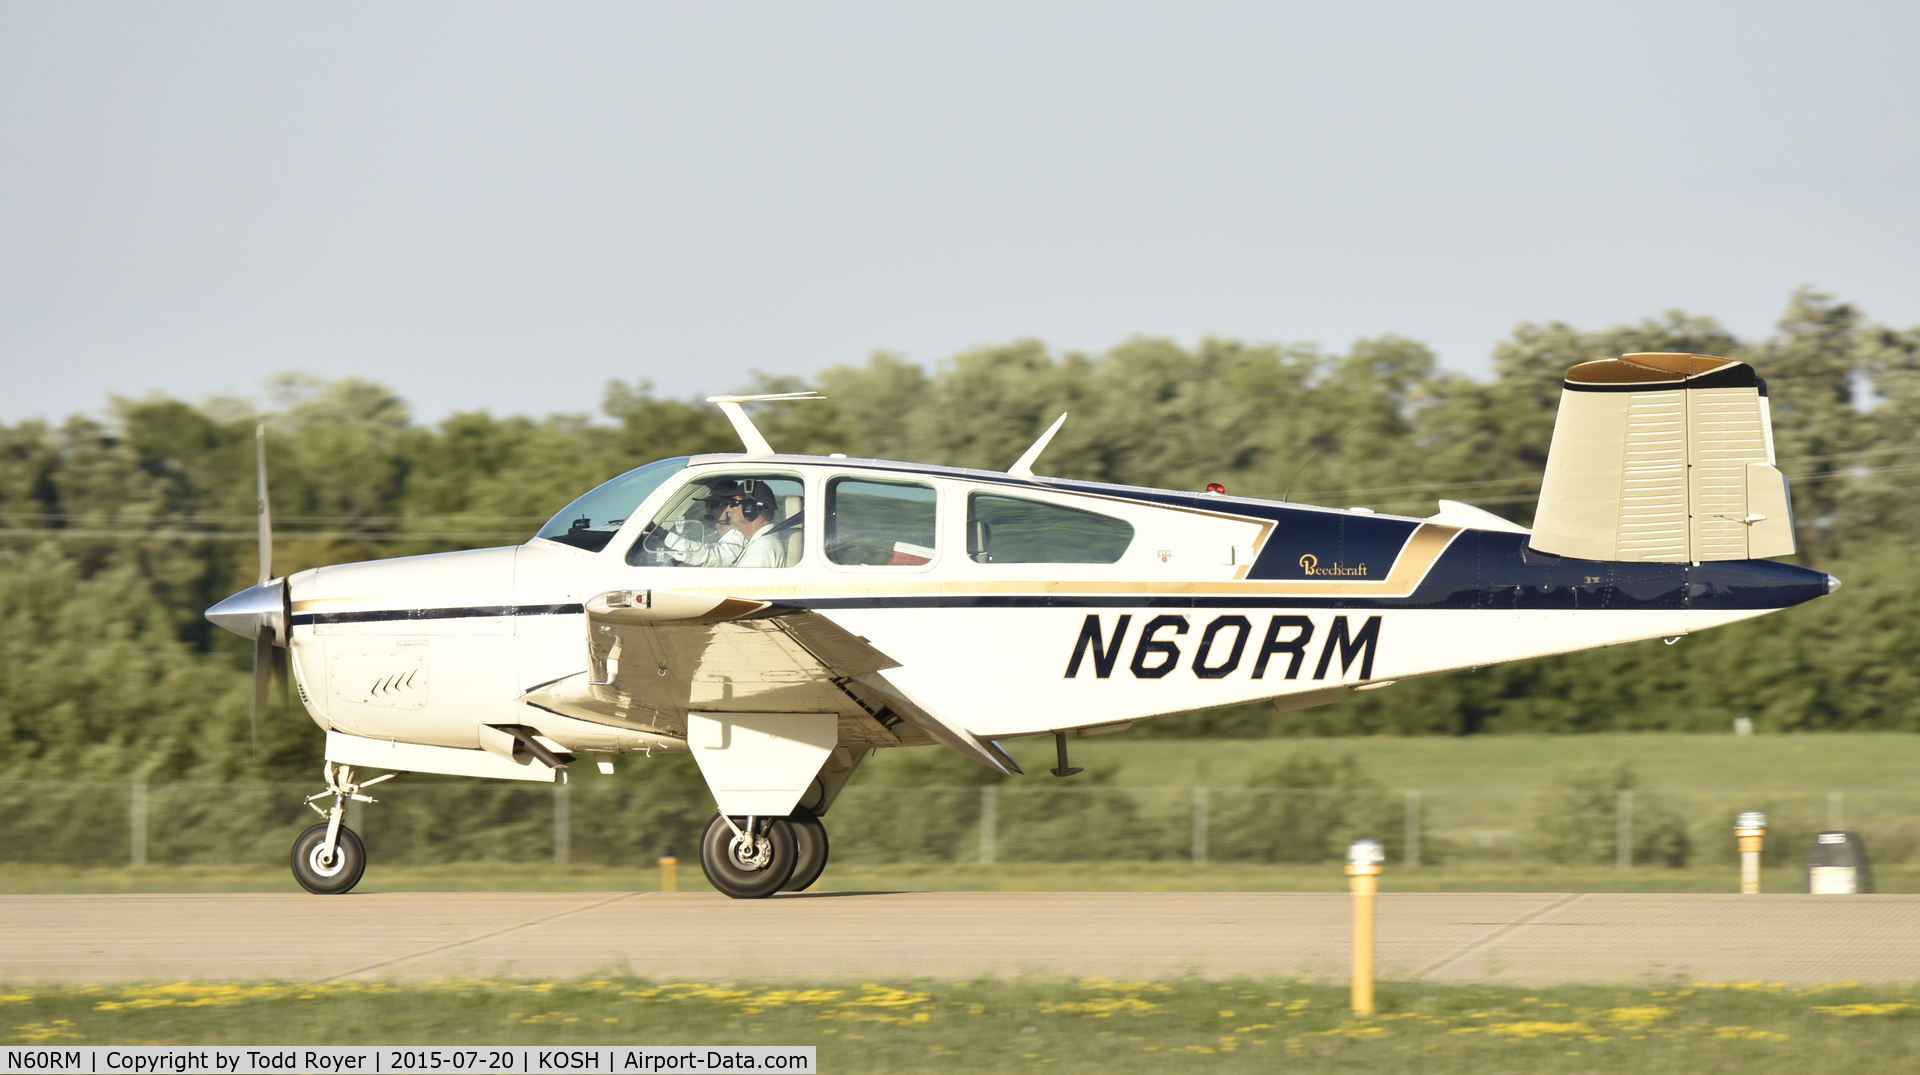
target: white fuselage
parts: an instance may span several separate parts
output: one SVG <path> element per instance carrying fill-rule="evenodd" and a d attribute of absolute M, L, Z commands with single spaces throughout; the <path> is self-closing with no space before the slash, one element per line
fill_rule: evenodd
<path fill-rule="evenodd" d="M 1422 590 L 1457 541 L 1487 539 L 1490 532 L 1417 520 L 1229 498 L 1171 494 L 952 470 L 805 457 L 707 456 L 652 492 L 596 552 L 541 538 L 519 546 L 323 567 L 290 578 L 292 663 L 307 710 L 323 728 L 376 739 L 472 749 L 483 725 L 529 725 L 568 749 L 613 753 L 675 748 L 685 735 L 684 712 L 580 719 L 533 705 L 522 696 L 589 670 L 584 602 L 612 590 L 679 592 L 803 607 L 827 617 L 899 664 L 884 676 L 918 704 L 984 740 L 1106 725 L 1166 714 L 1673 635 L 1761 614 L 1767 608 L 1614 607 L 1597 575 L 1558 607 L 1526 607 L 1491 576 L 1472 583 L 1486 596 L 1394 605 Z M 777 474 L 801 484 L 808 509 L 794 527 L 794 563 L 776 568 L 700 567 L 629 561 L 644 528 L 690 481 L 751 470 Z M 1079 509 L 1130 524 L 1133 538 L 1113 563 L 1005 563 L 970 555 L 969 495 L 978 493 Z M 853 476 L 930 486 L 936 505 L 933 542 L 898 564 L 844 565 L 828 557 L 828 483 Z M 1386 534 L 1387 551 L 1362 562 L 1334 547 L 1314 553 L 1315 533 L 1363 549 L 1361 532 Z M 726 709 L 726 683 L 710 680 L 692 706 Z"/>

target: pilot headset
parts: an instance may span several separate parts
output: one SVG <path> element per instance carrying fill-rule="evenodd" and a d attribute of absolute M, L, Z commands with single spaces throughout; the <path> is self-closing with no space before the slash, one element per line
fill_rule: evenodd
<path fill-rule="evenodd" d="M 744 479 L 742 487 L 742 502 L 740 507 L 743 520 L 749 522 L 759 518 L 762 513 L 772 511 L 772 494 L 764 485 L 749 477 Z"/>

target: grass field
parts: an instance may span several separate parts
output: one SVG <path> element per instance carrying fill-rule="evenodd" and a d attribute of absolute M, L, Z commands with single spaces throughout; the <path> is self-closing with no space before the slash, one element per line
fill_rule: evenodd
<path fill-rule="evenodd" d="M 1355 1019 L 1345 988 L 1292 980 L 1122 982 L 1079 980 L 720 983 L 451 981 L 416 985 L 369 983 L 181 982 L 105 988 L 0 987 L 0 1007 L 11 1044 L 35 1044 L 814 1045 L 822 1072 L 1082 1071 L 1108 1073 L 1186 1071 L 1569 1072 L 1905 1072 L 1920 1062 L 1920 1007 L 1913 990 L 1846 986 L 1792 989 L 1764 984 L 1651 983 L 1638 989 L 1571 987 L 1531 990 L 1383 984 L 1376 1017 Z"/>
<path fill-rule="evenodd" d="M 830 823 L 837 856 L 820 886 L 829 889 L 1113 890 L 1326 890 L 1345 885 L 1337 863 L 1280 866 L 1234 861 L 1224 852 L 1196 868 L 1186 851 L 1190 786 L 1211 786 L 1214 805 L 1230 814 L 1230 796 L 1258 770 L 1304 751 L 1325 758 L 1352 757 L 1387 798 L 1384 828 L 1402 829 L 1400 792 L 1419 790 L 1426 842 L 1419 870 L 1390 862 L 1385 890 L 1729 891 L 1735 883 L 1731 827 L 1736 810 L 1772 810 L 1779 838 L 1768 843 L 1769 891 L 1799 890 L 1798 862 L 1813 831 L 1838 819 L 1867 835 L 1880 892 L 1920 892 L 1920 788 L 1908 790 L 1908 773 L 1920 773 L 1920 736 L 1874 733 L 1791 736 L 1599 735 L 1568 737 L 1380 738 L 1239 741 L 1130 739 L 1124 734 L 1071 741 L 1082 776 L 1059 781 L 1044 772 L 1053 762 L 1051 740 L 1029 739 L 1010 744 L 1030 775 L 1003 781 L 1000 865 L 976 865 L 979 839 L 967 834 L 981 806 L 973 788 L 952 786 L 983 777 L 984 771 L 947 750 L 880 751 L 865 764 Z M 1538 861 L 1528 845 L 1545 794 L 1565 786 L 1571 773 L 1626 765 L 1634 771 L 1642 826 L 1664 817 L 1687 828 L 1693 849 L 1684 867 L 1612 870 L 1613 792 L 1604 792 L 1588 822 L 1603 845 L 1593 866 L 1570 866 Z M 392 784 L 392 802 L 365 808 L 372 863 L 362 890 L 655 890 L 661 884 L 648 856 L 633 865 L 553 867 L 539 860 L 418 865 L 382 853 L 405 816 L 390 812 L 440 788 Z M 115 866 L 0 864 L 0 892 L 293 891 L 278 845 L 267 844 L 246 864 Z M 1129 849 L 1130 829 L 1104 837 L 1112 861 L 1045 862 L 1053 829 L 1034 837 L 1021 827 L 1048 818 L 1049 800 L 1032 796 L 1052 789 L 1098 796 L 1154 787 L 1139 825 L 1158 826 L 1162 841 L 1151 854 Z M 953 817 L 959 827 L 951 852 L 900 854 L 870 841 L 891 809 L 916 817 Z M 697 862 L 687 860 L 679 873 L 684 890 L 704 889 Z M 604 859 L 588 836 L 575 839 L 577 861 Z M 1235 832 L 1221 819 L 1211 838 L 1224 848 Z M 521 822 L 536 834 L 548 830 L 544 814 Z M 240 818 L 233 833 L 251 834 L 251 824 Z"/>
<path fill-rule="evenodd" d="M 1315 739 L 1206 740 L 1135 738 L 1126 733 L 1069 740 L 1073 763 L 1088 770 L 1084 778 L 1126 785 L 1239 785 L 1255 768 L 1296 752 L 1354 756 L 1369 775 L 1390 789 L 1444 792 L 1533 792 L 1568 770 L 1630 764 L 1646 789 L 1714 793 L 1805 794 L 1920 791 L 1920 735 L 1893 733 L 1829 733 L 1798 735 L 1597 734 L 1572 736 L 1383 737 Z M 856 780 L 890 782 L 896 772 L 917 772 L 930 759 L 925 751 L 879 751 L 864 764 Z M 1007 741 L 1006 745 L 1027 772 L 1022 782 L 1052 781 L 1045 771 L 1056 763 L 1050 737 Z M 971 764 L 953 757 L 956 773 Z"/>

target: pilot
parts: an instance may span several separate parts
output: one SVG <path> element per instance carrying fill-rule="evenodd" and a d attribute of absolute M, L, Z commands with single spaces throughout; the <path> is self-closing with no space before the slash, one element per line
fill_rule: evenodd
<path fill-rule="evenodd" d="M 691 566 L 786 567 L 786 541 L 783 535 L 769 531 L 775 522 L 776 502 L 773 492 L 764 481 L 748 478 L 741 482 L 728 481 L 717 484 L 707 497 L 709 508 L 718 507 L 717 525 L 722 531 L 718 542 L 700 545 L 670 534 L 666 540 L 667 554 L 678 562 Z"/>

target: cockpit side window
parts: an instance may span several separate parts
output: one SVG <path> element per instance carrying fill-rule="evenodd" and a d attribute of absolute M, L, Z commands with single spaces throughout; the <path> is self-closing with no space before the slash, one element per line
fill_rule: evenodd
<path fill-rule="evenodd" d="M 1109 564 L 1119 561 L 1134 537 L 1134 526 L 1123 520 L 1091 512 L 1037 501 L 979 493 L 969 496 L 967 526 L 969 558 L 979 563 L 1076 563 Z"/>
<path fill-rule="evenodd" d="M 786 567 L 798 564 L 804 553 L 804 483 L 792 475 L 756 473 L 705 474 L 690 481 L 667 501 L 626 554 L 626 563 L 637 566 L 730 567 Z"/>
<path fill-rule="evenodd" d="M 828 484 L 825 547 L 827 558 L 833 564 L 863 566 L 913 566 L 931 563 L 936 551 L 936 494 L 933 487 L 924 483 L 838 478 Z"/>
<path fill-rule="evenodd" d="M 627 518 L 650 494 L 689 464 L 689 457 L 676 457 L 658 461 L 627 472 L 582 495 L 557 514 L 537 532 L 536 537 L 595 552 L 603 550 Z"/>

